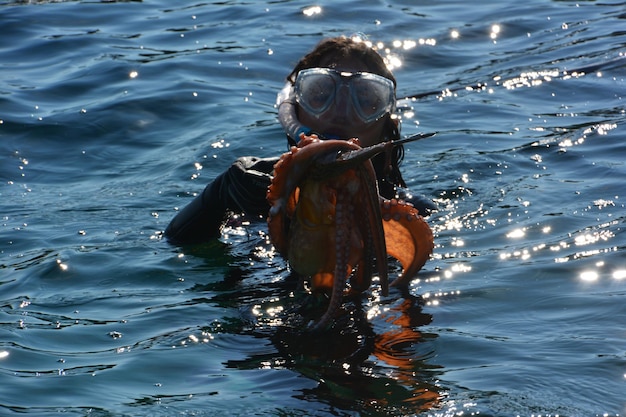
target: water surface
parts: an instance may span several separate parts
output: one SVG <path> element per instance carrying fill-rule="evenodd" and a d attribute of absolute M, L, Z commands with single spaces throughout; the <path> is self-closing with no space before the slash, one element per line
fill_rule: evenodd
<path fill-rule="evenodd" d="M 623 1 L 489 1 L 478 6 L 459 1 L 342 1 L 324 2 L 280 1 L 200 3 L 157 1 L 3 1 L 0 10 L 0 415 L 234 415 L 613 416 L 626 414 L 626 251 L 624 197 L 626 31 Z M 171 218 L 239 155 L 274 156 L 287 148 L 276 118 L 275 96 L 295 62 L 323 37 L 360 33 L 379 46 L 395 72 L 403 105 L 403 135 L 438 131 L 435 137 L 408 145 L 402 171 L 412 191 L 436 200 L 440 210 L 427 219 L 435 232 L 436 252 L 406 293 L 382 298 L 375 287 L 361 302 L 347 301 L 338 329 L 318 338 L 297 334 L 301 300 L 287 266 L 268 243 L 264 224 L 252 218 L 231 226 L 219 242 L 190 247 L 174 247 L 160 237 Z"/>

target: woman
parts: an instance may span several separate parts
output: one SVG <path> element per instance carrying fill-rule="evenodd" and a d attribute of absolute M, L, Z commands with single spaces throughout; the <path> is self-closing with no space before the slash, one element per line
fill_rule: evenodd
<path fill-rule="evenodd" d="M 326 39 L 319 43 L 314 50 L 302 58 L 287 78 L 288 83 L 278 96 L 279 119 L 286 132 L 290 145 L 295 145 L 302 135 L 315 134 L 321 138 L 347 139 L 357 137 L 364 146 L 399 138 L 399 120 L 393 114 L 395 107 L 395 79 L 378 53 L 364 42 L 344 37 Z M 232 212 L 245 213 L 250 216 L 266 216 L 269 208 L 266 198 L 267 187 L 271 182 L 273 167 L 278 158 L 242 157 L 206 187 L 204 191 L 174 217 L 164 233 L 170 242 L 177 244 L 199 243 L 219 236 L 226 214 Z M 375 157 L 373 162 L 377 175 L 380 194 L 387 198 L 396 197 L 398 187 L 406 187 L 398 167 L 403 155 L 403 146 L 396 146 L 390 163 L 384 154 Z M 405 195 L 399 196 L 414 203 L 423 215 L 435 207 L 430 202 Z"/>

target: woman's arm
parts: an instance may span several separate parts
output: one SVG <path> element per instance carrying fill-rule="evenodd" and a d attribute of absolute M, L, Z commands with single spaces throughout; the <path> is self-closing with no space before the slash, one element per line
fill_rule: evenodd
<path fill-rule="evenodd" d="M 173 244 L 194 244 L 204 242 L 220 236 L 222 225 L 228 213 L 232 212 L 245 213 L 251 216 L 267 215 L 269 207 L 266 198 L 267 188 L 271 182 L 273 166 L 278 159 L 272 158 L 241 157 L 228 170 L 218 176 L 205 188 L 201 194 L 179 212 L 172 220 L 164 232 L 166 238 Z"/>

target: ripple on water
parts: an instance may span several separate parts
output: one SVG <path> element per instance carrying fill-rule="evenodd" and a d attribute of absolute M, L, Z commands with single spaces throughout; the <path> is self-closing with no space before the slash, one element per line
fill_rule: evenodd
<path fill-rule="evenodd" d="M 9 414 L 130 415 L 477 415 L 616 415 L 623 410 L 624 354 L 622 346 L 625 282 L 623 215 L 624 142 L 623 6 L 604 2 L 519 2 L 491 7 L 399 2 L 383 7 L 347 0 L 316 8 L 294 9 L 293 4 L 178 4 L 157 0 L 150 2 L 7 2 L 0 8 L 5 36 L 0 37 L 2 59 L 0 167 L 0 409 Z M 403 133 L 438 132 L 437 136 L 408 145 L 401 170 L 412 191 L 436 199 L 440 210 L 428 219 L 436 234 L 436 252 L 407 293 L 381 297 L 377 287 L 362 300 L 346 300 L 337 325 L 329 334 L 315 337 L 299 332 L 316 308 L 306 306 L 286 265 L 267 242 L 263 222 L 242 218 L 231 224 L 221 244 L 176 248 L 158 238 L 172 216 L 239 155 L 271 156 L 286 148 L 273 104 L 290 66 L 324 34 L 349 34 L 359 31 L 377 43 L 398 78 L 398 96 L 416 96 L 403 109 Z"/>

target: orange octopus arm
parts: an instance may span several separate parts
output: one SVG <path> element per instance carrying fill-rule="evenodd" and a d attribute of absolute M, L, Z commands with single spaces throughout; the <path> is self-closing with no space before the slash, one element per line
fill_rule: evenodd
<path fill-rule="evenodd" d="M 387 253 L 401 262 L 403 269 L 403 274 L 392 282 L 392 286 L 407 286 L 411 279 L 423 266 L 432 254 L 434 247 L 434 243 L 432 231 L 416 209 L 409 204 L 395 200 L 385 200 L 381 205 L 383 213 L 383 225 L 387 249 Z"/>

